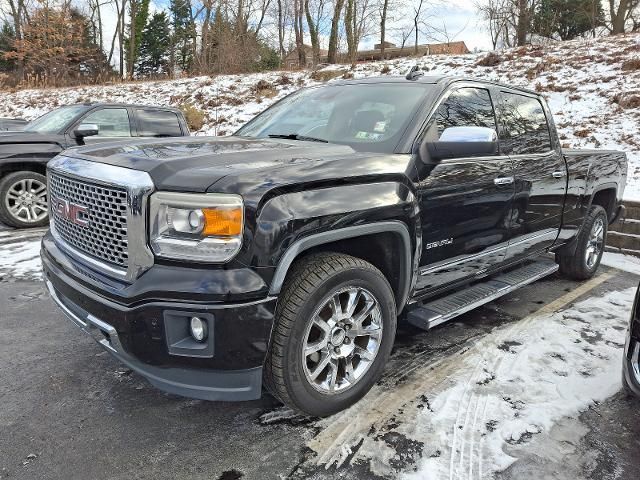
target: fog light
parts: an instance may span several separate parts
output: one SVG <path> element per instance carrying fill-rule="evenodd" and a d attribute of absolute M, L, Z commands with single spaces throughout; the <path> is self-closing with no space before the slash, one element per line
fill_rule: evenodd
<path fill-rule="evenodd" d="M 198 317 L 192 317 L 190 321 L 190 331 L 192 336 L 194 340 L 201 343 L 205 341 L 207 337 L 208 332 L 207 331 L 207 325 L 206 321 Z"/>

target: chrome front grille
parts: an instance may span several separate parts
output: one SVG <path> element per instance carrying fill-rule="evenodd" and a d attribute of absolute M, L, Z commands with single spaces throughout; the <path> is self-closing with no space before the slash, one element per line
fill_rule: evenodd
<path fill-rule="evenodd" d="M 128 233 L 128 194 L 125 188 L 102 185 L 98 182 L 77 179 L 49 171 L 49 180 L 51 215 L 56 233 L 68 245 L 97 259 L 123 269 L 127 269 L 129 260 Z M 60 201 L 68 205 L 80 206 L 82 210 L 78 215 L 78 222 L 63 213 Z"/>

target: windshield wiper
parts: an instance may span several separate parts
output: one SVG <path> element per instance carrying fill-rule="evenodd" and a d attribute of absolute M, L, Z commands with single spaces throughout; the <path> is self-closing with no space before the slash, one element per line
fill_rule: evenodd
<path fill-rule="evenodd" d="M 312 141 L 325 143 L 329 143 L 328 140 L 323 139 L 309 136 L 302 135 L 295 133 L 290 133 L 288 134 L 271 134 L 267 136 L 270 138 L 277 138 L 293 140 L 306 141 Z"/>

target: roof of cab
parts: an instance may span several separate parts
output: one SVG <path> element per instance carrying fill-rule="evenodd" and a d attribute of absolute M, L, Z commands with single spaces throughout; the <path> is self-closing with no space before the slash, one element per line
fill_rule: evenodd
<path fill-rule="evenodd" d="M 407 84 L 412 83 L 440 85 L 445 87 L 453 83 L 462 81 L 469 82 L 475 82 L 483 84 L 494 85 L 500 87 L 519 91 L 538 96 L 540 96 L 540 94 L 532 90 L 521 87 L 499 83 L 494 81 L 471 77 L 456 76 L 448 75 L 421 75 L 408 80 L 405 76 L 383 76 L 367 77 L 355 79 L 347 79 L 334 82 L 333 84 L 345 85 L 350 84 L 364 84 L 387 83 L 392 83 Z"/>
<path fill-rule="evenodd" d="M 79 103 L 75 105 L 81 105 L 91 107 L 103 106 L 104 107 L 117 107 L 130 108 L 153 109 L 162 110 L 175 112 L 179 112 L 179 109 L 167 106 L 154 105 L 134 104 L 123 103 L 107 102 L 89 102 L 85 103 Z"/>

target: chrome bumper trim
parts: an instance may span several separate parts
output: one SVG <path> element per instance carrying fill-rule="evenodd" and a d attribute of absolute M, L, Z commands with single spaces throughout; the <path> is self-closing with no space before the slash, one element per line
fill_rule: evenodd
<path fill-rule="evenodd" d="M 98 343 L 106 349 L 114 353 L 125 353 L 119 339 L 118 334 L 115 328 L 107 323 L 89 314 L 83 319 L 77 315 L 62 302 L 50 281 L 45 281 L 50 296 L 72 322 L 90 336 Z M 99 333 L 103 332 L 108 335 L 108 339 Z"/>

